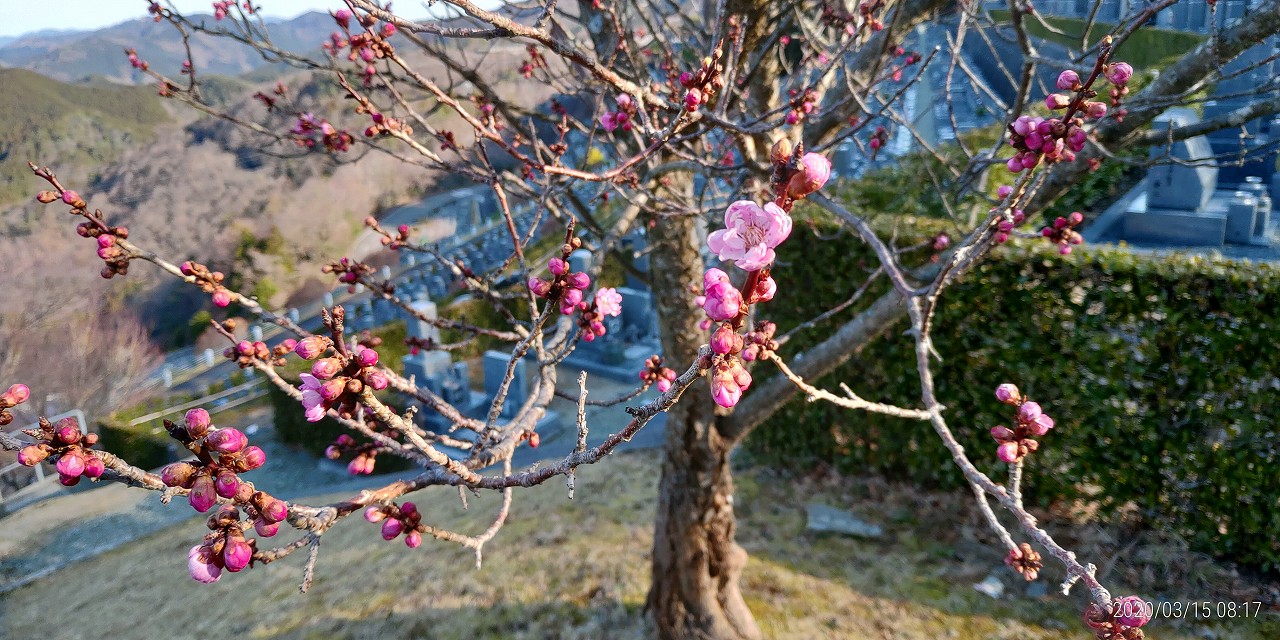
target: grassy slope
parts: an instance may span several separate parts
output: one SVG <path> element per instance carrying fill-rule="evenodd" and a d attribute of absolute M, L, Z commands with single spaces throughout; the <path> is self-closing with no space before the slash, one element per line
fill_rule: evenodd
<path fill-rule="evenodd" d="M 27 160 L 65 165 L 93 166 L 108 162 L 121 150 L 151 137 L 155 125 L 170 120 L 153 88 L 148 86 L 121 86 L 97 84 L 91 87 L 62 83 L 23 69 L 0 69 L 0 138 L 0 204 L 6 204 L 30 195 L 36 187 L 26 167 Z"/>
<path fill-rule="evenodd" d="M 245 638 L 640 638 L 652 635 L 642 616 L 658 464 L 656 453 L 623 454 L 580 474 L 576 499 L 567 501 L 563 485 L 556 481 L 519 493 L 507 526 L 486 550 L 484 568 L 474 571 L 470 554 L 455 545 L 429 541 L 416 551 L 380 540 L 375 527 L 360 520 L 344 522 L 325 536 L 314 586 L 307 596 L 296 593 L 303 554 L 239 575 L 227 575 L 215 586 L 196 585 L 185 574 L 185 552 L 205 530 L 197 519 L 35 583 L 0 600 L 0 637 L 99 638 L 103 637 L 176 638 L 223 636 Z M 970 586 L 999 564 L 999 552 L 963 534 L 978 524 L 963 497 L 921 497 L 858 482 L 796 482 L 760 470 L 741 474 L 737 504 L 742 517 L 739 539 L 753 556 L 744 575 L 745 590 L 767 638 L 1019 639 L 1086 638 L 1076 619 L 1084 595 L 1079 588 L 1066 602 L 1054 595 L 1041 602 L 1020 596 L 1017 587 L 1001 602 L 976 593 Z M 885 525 L 891 535 L 881 542 L 805 534 L 802 505 L 811 499 L 841 506 Z M 454 492 L 439 489 L 419 495 L 418 505 L 431 521 L 472 533 L 482 530 L 498 499 L 491 493 L 472 499 L 469 512 L 462 512 Z M 1275 638 L 1280 626 L 1272 619 L 1216 625 L 1220 638 Z M 1171 629 L 1165 620 L 1148 626 L 1152 638 L 1190 640 L 1196 628 Z M 43 626 L 44 605 L 53 602 L 82 622 Z M 1052 568 L 1044 572 L 1051 588 L 1061 576 Z"/>

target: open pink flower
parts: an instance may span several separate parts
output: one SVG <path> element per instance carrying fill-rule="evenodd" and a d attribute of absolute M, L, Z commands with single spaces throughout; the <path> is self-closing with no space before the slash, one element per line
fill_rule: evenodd
<path fill-rule="evenodd" d="M 615 317 L 622 313 L 622 309 L 621 305 L 622 297 L 614 288 L 604 288 L 597 291 L 595 298 L 597 310 L 601 315 Z"/>
<path fill-rule="evenodd" d="M 715 231 L 708 237 L 708 245 L 721 259 L 734 261 L 739 268 L 748 271 L 758 270 L 773 262 L 775 258 L 774 248 L 789 236 L 792 228 L 792 221 L 789 215 L 774 203 L 768 203 L 762 207 L 751 201 L 743 200 L 730 204 L 725 213 L 725 229 Z"/>
<path fill-rule="evenodd" d="M 314 376 L 307 373 L 300 374 L 303 383 L 299 387 L 302 392 L 302 403 L 305 411 L 306 421 L 311 422 L 317 422 L 323 418 L 326 411 L 323 399 L 319 393 L 322 383 Z"/>

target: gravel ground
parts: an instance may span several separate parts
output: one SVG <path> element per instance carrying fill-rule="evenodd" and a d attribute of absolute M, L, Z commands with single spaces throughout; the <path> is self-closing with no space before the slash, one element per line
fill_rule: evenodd
<path fill-rule="evenodd" d="M 0 594 L 6 593 L 56 571 L 72 563 L 97 556 L 129 542 L 185 520 L 199 521 L 181 498 L 168 505 L 161 503 L 158 493 L 105 483 L 92 488 L 71 490 L 23 508 L 0 519 Z M 355 477 L 346 474 L 344 465 L 315 457 L 280 444 L 271 437 L 271 426 L 262 426 L 250 439 L 267 452 L 268 465 L 244 476 L 282 499 L 290 500 L 380 486 L 413 472 Z M 513 460 L 515 470 L 534 466 L 541 460 L 559 458 L 572 450 L 576 440 L 576 404 L 557 397 L 551 408 L 559 413 L 558 421 L 544 429 L 541 446 L 537 450 L 522 446 Z M 588 407 L 589 445 L 595 445 L 624 425 L 627 417 L 621 405 L 612 407 Z M 659 417 L 618 450 L 661 447 L 664 416 Z M 590 399 L 607 399 L 628 392 L 627 384 L 596 377 L 589 379 Z M 245 415 L 239 424 L 225 424 L 243 429 L 250 424 L 269 425 L 272 419 L 269 407 Z M 561 370 L 560 380 L 571 393 L 576 393 L 576 372 Z M 626 404 L 639 404 L 639 398 Z"/>

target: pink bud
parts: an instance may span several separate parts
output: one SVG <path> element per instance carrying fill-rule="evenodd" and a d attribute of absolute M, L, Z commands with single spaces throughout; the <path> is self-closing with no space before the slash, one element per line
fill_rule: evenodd
<path fill-rule="evenodd" d="M 286 503 L 282 500 L 271 498 L 264 506 L 261 513 L 262 519 L 269 523 L 277 523 L 285 520 L 288 515 L 288 508 Z"/>
<path fill-rule="evenodd" d="M 406 535 L 405 542 L 408 548 L 414 549 L 420 546 L 422 539 L 421 535 L 417 530 L 411 531 Z"/>
<path fill-rule="evenodd" d="M 235 453 L 241 451 L 247 444 L 247 436 L 242 432 L 233 428 L 223 428 L 212 432 L 206 439 L 206 444 L 211 448 L 221 453 Z"/>
<path fill-rule="evenodd" d="M 680 85 L 686 88 L 691 88 L 694 84 L 695 79 L 693 73 L 686 71 L 680 74 L 678 78 Z"/>
<path fill-rule="evenodd" d="M 562 296 L 561 303 L 562 312 L 567 314 L 572 312 L 574 307 L 582 301 L 582 293 L 580 289 L 572 288 L 564 291 Z"/>
<path fill-rule="evenodd" d="M 47 458 L 49 454 L 46 449 L 38 445 L 32 445 L 22 448 L 18 455 L 18 459 L 19 463 L 25 466 L 34 466 Z"/>
<path fill-rule="evenodd" d="M 703 100 L 701 91 L 695 88 L 696 89 L 691 89 L 685 94 L 683 102 L 687 110 L 692 111 L 696 111 Z"/>
<path fill-rule="evenodd" d="M 72 450 L 62 456 L 58 461 L 56 465 L 57 471 L 62 475 L 77 477 L 83 474 L 85 467 L 85 461 L 83 456 L 78 450 Z"/>
<path fill-rule="evenodd" d="M 386 540 L 392 540 L 399 536 L 403 529 L 403 525 L 401 521 L 397 519 L 392 518 L 384 521 L 381 528 L 381 535 Z"/>
<path fill-rule="evenodd" d="M 1022 171 L 1023 167 L 1020 159 L 1018 156 L 1014 156 L 1006 162 L 1006 166 L 1009 171 L 1013 173 L 1018 173 Z"/>
<path fill-rule="evenodd" d="M 1151 619 L 1153 612 L 1150 604 L 1137 596 L 1126 596 L 1113 602 L 1117 615 L 1117 621 L 1123 625 L 1136 628 L 1143 626 Z"/>
<path fill-rule="evenodd" d="M 565 261 L 560 258 L 551 258 L 548 264 L 548 268 L 553 274 L 558 276 L 563 275 L 568 272 L 568 266 Z"/>
<path fill-rule="evenodd" d="M 3 395 L 14 405 L 21 404 L 25 402 L 30 396 L 30 390 L 26 384 L 12 384 Z"/>
<path fill-rule="evenodd" d="M 381 370 L 372 370 L 364 373 L 364 380 L 367 385 L 376 391 L 380 391 L 388 387 L 389 381 L 386 375 Z"/>
<path fill-rule="evenodd" d="M 1065 109 L 1070 105 L 1071 101 L 1070 97 L 1062 94 L 1049 94 L 1045 99 L 1045 104 L 1048 109 L 1053 110 Z"/>
<path fill-rule="evenodd" d="M 219 472 L 215 481 L 215 491 L 220 497 L 227 498 L 231 498 L 235 496 L 240 483 L 238 478 L 234 473 L 228 472 Z"/>
<path fill-rule="evenodd" d="M 327 344 L 324 338 L 317 336 L 310 336 L 299 341 L 294 349 L 296 354 L 306 360 L 313 360 L 321 355 L 327 348 Z"/>
<path fill-rule="evenodd" d="M 320 358 L 314 362 L 310 373 L 319 380 L 327 380 L 333 378 L 342 368 L 341 362 L 336 357 Z"/>
<path fill-rule="evenodd" d="M 1105 116 L 1107 112 L 1107 107 L 1105 103 L 1099 102 L 1087 102 L 1085 105 L 1086 112 L 1089 117 L 1095 119 L 1099 119 Z"/>
<path fill-rule="evenodd" d="M 346 377 L 336 377 L 321 384 L 317 392 L 324 401 L 329 402 L 334 401 L 342 395 L 345 390 L 348 380 Z"/>
<path fill-rule="evenodd" d="M 666 393 L 670 389 L 671 385 L 671 381 L 664 378 L 658 380 L 656 385 L 660 393 Z"/>
<path fill-rule="evenodd" d="M 276 535 L 280 527 L 280 523 L 268 523 L 259 518 L 254 520 L 254 529 L 261 537 L 272 537 Z"/>
<path fill-rule="evenodd" d="M 1003 185 L 998 188 L 997 192 L 997 196 L 1001 199 L 1007 198 L 1013 191 L 1012 186 L 1008 185 Z"/>
<path fill-rule="evenodd" d="M 1116 85 L 1125 85 L 1131 78 L 1134 71 L 1130 64 L 1123 62 L 1109 64 L 1106 74 L 1109 80 Z"/>
<path fill-rule="evenodd" d="M 166 486 L 173 487 L 179 487 L 190 488 L 190 483 L 197 470 L 192 464 L 185 462 L 176 462 L 165 466 L 161 471 L 161 480 Z"/>
<path fill-rule="evenodd" d="M 391 23 L 384 23 L 382 27 L 382 35 L 384 38 L 388 38 L 392 36 L 396 31 L 396 26 Z"/>
<path fill-rule="evenodd" d="M 552 286 L 550 282 L 536 277 L 532 277 L 528 279 L 527 284 L 531 292 L 540 297 L 544 297 L 548 295 Z"/>
<path fill-rule="evenodd" d="M 793 198 L 801 198 L 822 188 L 829 179 L 832 166 L 829 160 L 823 156 L 815 153 L 807 153 L 800 159 L 799 170 L 793 175 L 788 184 L 788 195 Z"/>
<path fill-rule="evenodd" d="M 734 344 L 734 339 L 735 333 L 729 324 L 722 324 L 713 335 L 710 342 L 713 352 L 720 354 L 727 354 L 732 351 Z"/>
<path fill-rule="evenodd" d="M 217 495 L 214 481 L 208 474 L 201 474 L 195 478 L 188 497 L 190 505 L 197 511 L 203 513 L 208 511 L 215 504 Z"/>
<path fill-rule="evenodd" d="M 229 292 L 224 289 L 219 289 L 213 293 L 212 298 L 213 304 L 218 307 L 225 307 L 229 306 L 231 299 Z"/>
<path fill-rule="evenodd" d="M 56 431 L 56 437 L 57 441 L 63 444 L 75 444 L 80 442 L 82 435 L 77 425 L 71 424 L 58 427 Z"/>
<path fill-rule="evenodd" d="M 1004 442 L 997 447 L 997 457 L 1003 462 L 1012 464 L 1018 460 L 1018 444 L 1015 442 Z"/>
<path fill-rule="evenodd" d="M 223 556 L 225 569 L 230 572 L 238 572 L 246 567 L 249 563 L 252 557 L 252 550 L 249 544 L 242 539 L 232 539 L 224 546 Z"/>
<path fill-rule="evenodd" d="M 254 446 L 249 446 L 242 451 L 239 460 L 239 466 L 244 471 L 248 471 L 259 468 L 265 464 L 265 453 L 260 447 Z"/>
<path fill-rule="evenodd" d="M 409 516 L 418 513 L 415 503 L 406 501 L 407 502 L 402 503 L 400 507 L 401 514 L 405 516 Z"/>
<path fill-rule="evenodd" d="M 1068 216 L 1067 221 L 1069 225 L 1074 226 L 1078 225 L 1082 223 L 1084 219 L 1083 213 L 1076 211 L 1078 212 L 1073 212 Z"/>
<path fill-rule="evenodd" d="M 86 477 L 93 479 L 101 477 L 105 472 L 105 464 L 97 455 L 88 455 L 86 457 L 83 474 Z"/>
<path fill-rule="evenodd" d="M 1020 394 L 1018 388 L 1013 383 L 1005 383 L 998 386 L 995 392 L 996 398 L 1001 402 L 1007 404 L 1017 404 L 1020 398 Z"/>
<path fill-rule="evenodd" d="M 364 514 L 365 520 L 371 523 L 376 523 L 380 522 L 386 518 L 386 515 L 381 506 L 371 506 L 366 509 Z"/>
<path fill-rule="evenodd" d="M 81 200 L 80 196 L 77 192 L 70 190 L 62 191 L 61 199 L 66 204 L 74 206 L 76 202 Z"/>
<path fill-rule="evenodd" d="M 1039 404 L 1035 402 L 1027 401 L 1020 406 L 1018 412 L 1018 418 L 1021 423 L 1029 423 L 1035 420 L 1042 415 L 1042 410 Z"/>
<path fill-rule="evenodd" d="M 590 284 L 590 277 L 585 272 L 577 272 L 567 275 L 565 281 L 569 286 L 575 289 L 586 289 Z"/>
<path fill-rule="evenodd" d="M 1041 414 L 1028 425 L 1030 431 L 1037 436 L 1043 436 L 1055 426 L 1055 422 L 1051 417 L 1046 414 Z"/>
<path fill-rule="evenodd" d="M 360 367 L 371 367 L 377 364 L 379 360 L 379 355 L 376 350 L 369 348 L 365 348 L 358 353 L 357 360 Z"/>
<path fill-rule="evenodd" d="M 220 577 L 222 569 L 213 562 L 206 547 L 202 545 L 197 545 L 189 551 L 188 570 L 192 578 L 199 582 L 207 584 L 217 582 Z"/>
<path fill-rule="evenodd" d="M 1073 70 L 1065 70 L 1057 77 L 1056 87 L 1061 90 L 1074 90 L 1080 83 L 1080 76 Z"/>
<path fill-rule="evenodd" d="M 997 442 L 1005 442 L 1013 439 L 1015 435 L 1014 432 L 1006 427 L 998 425 L 990 430 L 990 434 Z"/>
<path fill-rule="evenodd" d="M 193 438 L 199 438 L 205 436 L 211 426 L 211 418 L 209 413 L 204 408 L 194 408 L 187 411 L 184 417 L 184 422 L 188 432 Z"/>

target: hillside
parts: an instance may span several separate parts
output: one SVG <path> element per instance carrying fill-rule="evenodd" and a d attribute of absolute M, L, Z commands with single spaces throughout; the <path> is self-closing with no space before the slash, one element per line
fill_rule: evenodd
<path fill-rule="evenodd" d="M 140 17 L 94 31 L 76 32 L 39 32 L 18 37 L 0 45 L 0 66 L 29 69 L 51 78 L 66 81 L 80 81 L 93 77 L 104 77 L 120 83 L 140 82 L 143 78 L 125 63 L 124 49 L 133 47 L 159 71 L 176 75 L 187 56 L 177 32 L 166 22 L 157 23 L 148 18 Z M 192 53 L 202 73 L 238 75 L 266 65 L 257 52 L 229 40 L 198 34 L 192 37 Z M 311 12 L 290 20 L 268 21 L 273 40 L 278 46 L 295 51 L 318 51 L 320 44 L 332 29 L 332 19 L 324 12 Z M 203 22 L 212 27 L 216 24 L 211 15 L 191 15 L 195 23 Z"/>
<path fill-rule="evenodd" d="M 88 173 L 89 168 L 99 171 L 125 149 L 133 148 L 154 139 L 156 127 L 171 120 L 160 99 L 150 87 L 98 86 L 91 88 L 66 84 L 23 69 L 0 69 L 0 83 L 5 89 L 0 95 L 0 207 L 29 196 L 33 186 L 25 162 L 37 159 L 44 163 L 83 168 L 78 172 L 72 171 L 68 175 L 91 180 L 97 173 Z M 14 222 L 0 217 L 4 227 L 10 227 Z"/>

